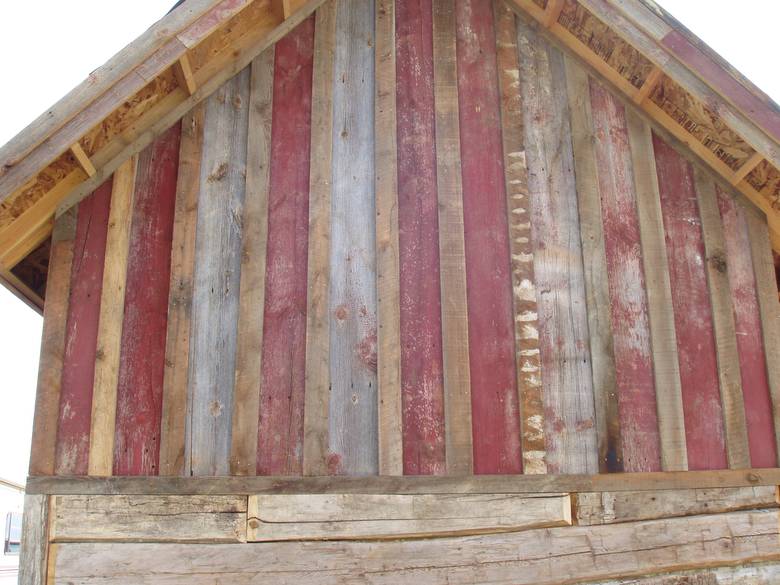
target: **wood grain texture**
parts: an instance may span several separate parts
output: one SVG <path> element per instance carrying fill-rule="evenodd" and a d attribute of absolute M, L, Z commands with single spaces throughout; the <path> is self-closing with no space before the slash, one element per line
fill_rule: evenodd
<path fill-rule="evenodd" d="M 777 453 L 780 458 L 780 361 L 771 356 L 780 356 L 780 308 L 778 304 L 778 286 L 773 267 L 773 260 L 769 237 L 769 230 L 764 217 L 760 217 L 753 209 L 745 214 L 748 225 L 748 230 L 752 255 L 761 322 L 761 330 L 765 352 L 768 357 L 766 364 L 772 403 L 772 412 Z"/>
<path fill-rule="evenodd" d="M 375 0 L 375 70 L 376 74 L 374 111 L 375 135 L 374 153 L 375 165 L 377 277 L 377 368 L 378 390 L 378 472 L 385 475 L 399 475 L 403 473 L 403 417 L 401 367 L 401 341 L 399 241 L 399 213 L 396 82 L 396 2 L 392 0 Z"/>
<path fill-rule="evenodd" d="M 670 274 L 670 279 L 679 361 L 689 469 L 712 469 L 725 468 L 727 464 L 712 315 L 705 266 L 705 253 L 692 165 L 654 133 L 653 142 Z"/>
<path fill-rule="evenodd" d="M 73 247 L 74 253 L 72 264 L 69 309 L 67 319 L 60 397 L 55 474 L 82 475 L 87 474 L 90 435 L 91 407 L 101 291 L 112 182 L 108 181 L 79 205 L 78 219 Z"/>
<path fill-rule="evenodd" d="M 611 310 L 610 283 L 615 277 L 608 272 L 602 202 L 605 194 L 601 193 L 600 173 L 608 173 L 609 169 L 599 170 L 597 156 L 590 76 L 578 62 L 568 56 L 564 58 L 571 119 L 571 129 L 579 210 L 580 234 L 584 271 L 590 351 L 593 376 L 594 402 L 599 455 L 599 469 L 603 472 L 623 472 L 624 466 L 620 411 L 620 395 L 617 387 L 615 337 Z"/>
<path fill-rule="evenodd" d="M 375 585 L 413 581 L 420 584 L 512 583 L 519 585 L 556 585 L 584 580 L 623 578 L 658 572 L 777 559 L 778 512 L 765 510 L 594 527 L 565 527 L 462 538 L 373 542 L 347 542 L 265 543 L 261 545 L 102 544 L 63 544 L 58 547 L 55 583 L 77 582 L 86 585 L 111 582 L 119 585 L 158 579 L 163 573 L 168 581 L 183 580 L 193 584 L 221 581 L 242 585 L 267 579 L 281 584 L 304 583 L 365 583 L 367 574 Z"/>
<path fill-rule="evenodd" d="M 251 67 L 246 189 L 243 211 L 242 226 L 252 226 L 242 232 L 241 278 L 240 283 L 237 352 L 231 438 L 230 472 L 236 475 L 256 475 L 258 463 L 258 429 L 259 423 L 265 306 L 269 191 L 270 180 L 275 48 L 269 48 L 253 61 Z"/>
<path fill-rule="evenodd" d="M 190 333 L 198 196 L 200 188 L 201 156 L 203 141 L 204 107 L 200 104 L 182 119 L 176 199 L 173 224 L 168 309 L 168 329 L 166 338 L 165 365 L 163 384 L 159 465 L 159 475 L 181 475 L 185 473 L 185 438 L 187 413 Z"/>
<path fill-rule="evenodd" d="M 756 467 L 771 467 L 777 463 L 777 451 L 772 413 L 772 404 L 767 373 L 766 353 L 761 336 L 756 334 L 761 328 L 761 319 L 752 260 L 748 227 L 746 216 L 748 212 L 733 197 L 716 186 L 719 210 L 722 221 L 726 256 L 728 260 L 728 276 L 734 315 L 737 348 L 739 357 L 750 464 Z"/>
<path fill-rule="evenodd" d="M 436 156 L 436 177 L 438 204 L 439 246 L 441 304 L 445 431 L 446 470 L 449 475 L 470 475 L 473 471 L 472 427 L 465 256 L 463 205 L 460 160 L 460 140 L 456 53 L 456 25 L 454 15 L 454 0 L 433 0 L 433 55 Z"/>
<path fill-rule="evenodd" d="M 661 471 L 661 455 L 653 364 L 645 279 L 642 261 L 640 232 L 625 109 L 620 103 L 602 84 L 592 81 L 590 85 L 590 94 L 593 107 L 597 167 L 602 201 L 601 209 L 605 236 L 605 243 L 616 368 L 616 387 L 618 395 L 623 463 L 624 471 Z"/>
<path fill-rule="evenodd" d="M 378 469 L 377 416 L 376 280 L 374 174 L 374 4 L 360 0 L 340 0 L 336 7 L 336 40 L 334 50 L 332 184 L 329 308 L 330 330 L 330 408 L 329 412 L 330 470 L 340 474 L 359 474 L 376 473 Z"/>
<path fill-rule="evenodd" d="M 400 266 L 400 358 L 403 400 L 403 471 L 407 474 L 439 474 L 447 471 L 445 428 L 442 343 L 442 316 L 436 171 L 436 152 L 433 55 L 433 7 L 431 1 L 399 0 L 396 4 L 395 48 L 397 63 L 393 73 L 397 71 L 398 211 L 398 231 Z"/>
<path fill-rule="evenodd" d="M 89 475 L 111 475 L 113 464 L 114 438 L 122 333 L 127 268 L 137 160 L 133 156 L 114 173 L 107 234 L 96 351 L 92 406 L 88 469 Z"/>
<path fill-rule="evenodd" d="M 571 524 L 571 500 L 568 494 L 527 497 L 515 495 L 333 495 L 291 495 L 249 496 L 248 515 L 250 520 L 247 541 L 309 540 L 351 540 L 409 538 L 511 532 L 542 527 L 563 526 Z"/>
<path fill-rule="evenodd" d="M 682 471 L 688 469 L 685 426 L 674 314 L 669 308 L 673 304 L 657 175 L 653 150 L 651 130 L 649 124 L 629 107 L 626 111 L 626 120 L 633 167 L 633 172 L 647 300 L 652 349 L 661 455 L 661 466 L 664 471 Z"/>
<path fill-rule="evenodd" d="M 50 540 L 54 542 L 84 541 L 135 542 L 241 542 L 246 540 L 246 522 L 247 498 L 242 496 L 99 496 L 52 496 Z"/>
<path fill-rule="evenodd" d="M 527 153 L 537 295 L 543 384 L 545 389 L 545 423 L 548 473 L 595 473 L 599 467 L 591 366 L 588 344 L 588 329 L 582 253 L 580 243 L 573 155 L 563 56 L 518 19 L 518 39 L 521 87 L 524 97 L 524 124 Z"/>
<path fill-rule="evenodd" d="M 268 221 L 261 380 L 257 459 L 257 473 L 271 475 L 300 475 L 302 470 L 305 374 L 305 337 L 306 333 L 308 224 L 312 61 L 313 57 L 314 19 L 309 18 L 276 44 L 274 63 L 273 113 L 268 204 Z"/>
<path fill-rule="evenodd" d="M 41 495 L 25 495 L 19 564 L 18 583 L 26 585 L 46 585 L 47 581 L 48 554 L 49 496 Z"/>
<path fill-rule="evenodd" d="M 696 570 L 633 578 L 629 580 L 602 582 L 593 585 L 772 585 L 780 579 L 780 564 L 771 562 L 763 563 L 748 564 L 735 567 L 721 567 L 703 570 Z"/>
<path fill-rule="evenodd" d="M 496 34 L 496 54 L 500 98 L 504 167 L 507 201 L 512 278 L 516 379 L 519 401 L 522 466 L 523 474 L 546 473 L 546 450 L 544 432 L 544 413 L 538 328 L 538 312 L 535 283 L 526 151 L 523 123 L 523 96 L 520 90 L 518 49 L 515 16 L 505 2 L 497 0 L 493 3 Z"/>
<path fill-rule="evenodd" d="M 695 187 L 701 220 L 706 259 L 706 268 L 715 339 L 721 402 L 723 413 L 727 460 L 730 468 L 741 468 L 750 467 L 750 458 L 736 333 L 732 299 L 728 273 L 730 262 L 727 252 L 714 181 L 698 166 L 694 171 Z"/>
<path fill-rule="evenodd" d="M 519 473 L 522 467 L 515 354 L 512 284 L 502 138 L 494 21 L 492 2 L 481 0 L 458 0 L 455 5 L 457 70 L 466 270 L 474 466 L 474 473 Z"/>
<path fill-rule="evenodd" d="M 331 225 L 332 145 L 333 112 L 332 103 L 336 13 L 336 0 L 329 0 L 316 12 L 313 66 L 312 97 L 311 160 L 309 196 L 309 238 L 308 261 L 305 395 L 304 400 L 304 440 L 303 475 L 326 475 L 329 469 L 330 367 L 330 327 L 329 304 L 330 274 L 329 269 Z"/>
<path fill-rule="evenodd" d="M 706 489 L 580 493 L 575 497 L 575 514 L 578 525 L 589 525 L 608 524 L 702 514 L 719 514 L 741 510 L 774 508 L 778 506 L 776 499 L 776 489 L 772 486 L 761 487 Z"/>
<path fill-rule="evenodd" d="M 231 416 L 233 404 L 242 228 L 241 221 L 245 188 L 250 70 L 247 68 L 219 89 L 206 103 L 195 253 L 195 265 L 191 325 L 188 421 L 185 462 L 190 475 L 223 475 L 228 473 L 231 441 Z"/>
<path fill-rule="evenodd" d="M 113 459 L 113 473 L 120 475 L 157 475 L 159 468 L 159 453 L 170 272 L 171 253 L 181 128 L 177 123 L 139 155 L 136 178 L 129 249 L 116 404 L 116 422 Z"/>
<path fill-rule="evenodd" d="M 73 251 L 77 219 L 77 208 L 73 208 L 55 220 L 52 236 L 46 287 L 47 300 L 45 306 L 39 363 L 31 444 L 29 475 L 54 475 L 55 466 L 61 383 L 66 337 L 66 326 L 70 295 Z"/>

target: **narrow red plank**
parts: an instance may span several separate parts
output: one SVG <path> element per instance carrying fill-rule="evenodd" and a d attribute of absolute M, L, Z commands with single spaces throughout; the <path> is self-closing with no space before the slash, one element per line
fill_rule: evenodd
<path fill-rule="evenodd" d="M 462 176 L 470 354 L 474 473 L 521 473 L 519 416 L 517 400 L 513 314 L 507 216 L 493 12 L 489 0 L 456 0 L 457 59 L 460 133 L 461 137 Z"/>
<path fill-rule="evenodd" d="M 766 357 L 760 333 L 762 328 L 747 224 L 744 211 L 731 196 L 722 192 L 718 186 L 718 203 L 722 219 L 726 246 L 728 273 L 733 305 L 745 411 L 747 421 L 748 441 L 752 467 L 775 467 L 777 459 L 771 398 L 766 365 Z"/>
<path fill-rule="evenodd" d="M 310 147 L 314 20 L 312 16 L 302 23 L 291 33 L 278 42 L 275 48 L 267 252 L 257 465 L 257 474 L 274 475 L 302 475 L 306 316 Z M 248 161 L 248 164 L 261 164 L 266 161 Z"/>
<path fill-rule="evenodd" d="M 444 423 L 443 371 L 439 259 L 434 106 L 432 0 L 398 0 L 396 4 L 396 79 L 399 249 L 400 263 L 400 311 L 403 447 L 403 474 L 443 474 L 446 470 Z"/>
<path fill-rule="evenodd" d="M 712 314 L 707 283 L 703 237 L 691 164 L 655 134 L 653 140 L 666 240 L 679 359 L 689 470 L 725 469 L 727 465 Z"/>
<path fill-rule="evenodd" d="M 55 473 L 59 475 L 87 475 L 88 469 L 89 441 L 94 372 L 107 231 L 113 180 L 109 179 L 88 197 L 79 204 L 71 276 L 71 288 L 65 338 L 65 351 L 63 360 L 59 420 L 57 434 Z"/>
<path fill-rule="evenodd" d="M 154 475 L 158 473 L 161 418 L 172 234 L 181 126 L 177 123 L 143 151 L 139 158 L 135 187 L 127 270 L 124 315 L 121 342 L 117 403 L 114 460 L 114 475 Z"/>
<path fill-rule="evenodd" d="M 595 138 L 595 145 L 607 267 L 619 413 L 624 470 L 628 472 L 661 471 L 660 440 L 657 413 L 648 310 L 632 164 L 624 107 L 602 84 L 591 79 L 590 90 Z"/>
<path fill-rule="evenodd" d="M 679 31 L 673 30 L 662 39 L 662 43 L 675 55 L 707 83 L 730 100 L 754 121 L 769 132 L 776 140 L 780 140 L 780 115 L 767 103 L 749 91 L 726 70 L 694 45 Z"/>

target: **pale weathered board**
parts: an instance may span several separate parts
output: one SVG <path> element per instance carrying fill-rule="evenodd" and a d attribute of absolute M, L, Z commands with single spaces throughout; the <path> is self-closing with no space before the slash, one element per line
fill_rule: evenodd
<path fill-rule="evenodd" d="M 247 497 L 242 496 L 99 496 L 73 496 L 52 496 L 50 540 L 56 542 L 81 541 L 167 542 L 245 542 L 246 528 Z"/>
<path fill-rule="evenodd" d="M 374 171 L 374 4 L 363 0 L 339 0 L 336 7 L 336 37 L 333 76 L 333 128 L 329 304 L 330 336 L 330 378 L 331 382 L 329 430 L 332 472 L 342 474 L 359 474 L 376 473 L 378 469 L 377 426 L 377 351 Z"/>
<path fill-rule="evenodd" d="M 653 572 L 684 570 L 778 559 L 778 513 L 774 509 L 590 527 L 562 527 L 501 534 L 438 539 L 367 542 L 336 541 L 288 543 L 188 545 L 178 544 L 58 544 L 54 584 L 115 585 L 162 582 L 185 582 L 191 585 L 226 583 L 238 585 L 266 582 L 282 585 L 323 584 L 355 585 L 369 582 L 375 585 L 405 583 L 463 585 L 470 584 L 555 585 L 591 580 L 638 576 Z"/>
<path fill-rule="evenodd" d="M 362 495 L 335 494 L 331 495 L 262 495 L 249 497 L 247 541 L 303 540 L 339 540 L 415 538 L 458 534 L 462 535 L 525 530 L 542 527 L 563 526 L 571 524 L 571 500 L 568 494 L 552 494 L 531 497 L 506 494 L 472 495 Z"/>
<path fill-rule="evenodd" d="M 47 568 L 49 512 L 49 495 L 25 495 L 19 566 L 19 585 L 44 585 L 47 581 Z"/>
<path fill-rule="evenodd" d="M 776 488 L 772 486 L 761 486 L 757 487 L 674 490 L 606 492 L 577 493 L 575 499 L 575 513 L 577 524 L 584 525 L 606 524 L 701 514 L 714 514 L 749 509 L 764 509 L 777 507 Z"/>
<path fill-rule="evenodd" d="M 189 392 L 186 466 L 192 475 L 223 475 L 229 473 L 229 463 L 238 311 L 242 225 L 241 220 L 245 186 L 250 70 L 245 69 L 216 92 L 206 104 L 195 254 L 195 266 L 191 321 Z"/>
<path fill-rule="evenodd" d="M 689 571 L 634 578 L 617 581 L 601 582 L 591 585 L 775 585 L 780 582 L 780 563 L 759 563 L 735 567 L 722 567 L 700 571 Z"/>

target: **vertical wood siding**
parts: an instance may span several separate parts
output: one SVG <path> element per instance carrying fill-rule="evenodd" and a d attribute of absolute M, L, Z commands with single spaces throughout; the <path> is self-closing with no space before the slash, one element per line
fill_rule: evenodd
<path fill-rule="evenodd" d="M 272 475 L 300 475 L 302 471 L 306 306 L 306 288 L 308 232 L 309 158 L 314 20 L 310 17 L 276 45 L 274 65 L 273 108 L 270 161 L 270 184 L 268 202 L 268 232 L 266 265 L 259 434 L 257 456 L 257 473 Z"/>
<path fill-rule="evenodd" d="M 114 474 L 119 475 L 156 475 L 159 471 L 160 436 L 170 274 L 171 250 L 181 131 L 181 124 L 176 124 L 142 152 L 138 160 L 129 248 L 116 413 L 116 430 L 114 454 Z"/>
<path fill-rule="evenodd" d="M 330 0 L 140 154 L 135 174 L 123 171 L 55 223 L 30 474 L 313 475 L 627 472 L 776 466 L 780 452 L 779 306 L 764 216 L 707 173 L 572 56 L 564 54 L 499 0 Z"/>
<path fill-rule="evenodd" d="M 722 409 L 720 399 L 713 325 L 705 267 L 705 253 L 695 189 L 692 165 L 654 133 L 653 139 L 666 241 L 672 291 L 672 303 L 675 319 L 685 420 L 689 470 L 727 468 Z"/>

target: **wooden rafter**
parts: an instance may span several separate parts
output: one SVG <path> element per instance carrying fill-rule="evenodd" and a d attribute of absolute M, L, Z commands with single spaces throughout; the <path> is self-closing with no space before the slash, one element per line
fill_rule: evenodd
<path fill-rule="evenodd" d="M 70 146 L 71 152 L 81 167 L 86 173 L 90 177 L 95 175 L 97 172 L 92 162 L 80 144 L 77 142 Z"/>
<path fill-rule="evenodd" d="M 174 71 L 180 87 L 185 88 L 190 96 L 196 92 L 197 86 L 188 55 L 185 52 L 174 65 Z"/>

